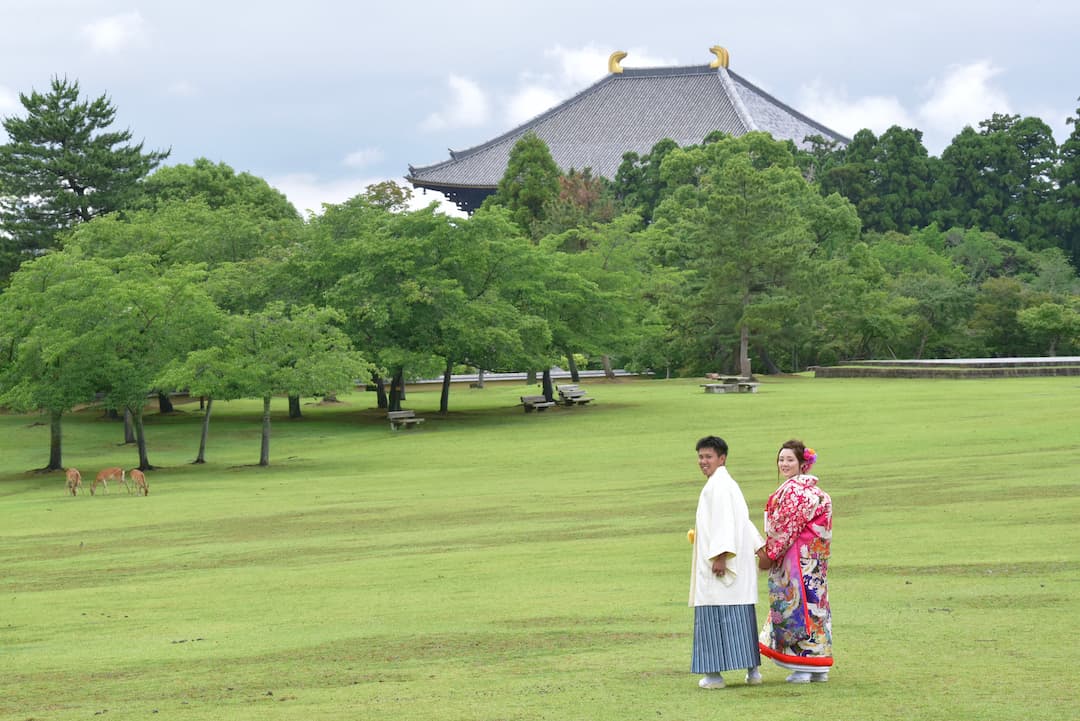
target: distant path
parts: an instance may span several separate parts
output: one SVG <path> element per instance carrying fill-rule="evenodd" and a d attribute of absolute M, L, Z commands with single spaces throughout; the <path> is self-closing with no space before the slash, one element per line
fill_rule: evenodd
<path fill-rule="evenodd" d="M 815 378 L 862 377 L 919 378 L 983 378 L 1057 376 L 1080 376 L 1080 357 L 1073 356 L 1061 357 L 996 358 L 876 360 L 854 361 L 835 366 L 820 366 L 815 368 Z"/>

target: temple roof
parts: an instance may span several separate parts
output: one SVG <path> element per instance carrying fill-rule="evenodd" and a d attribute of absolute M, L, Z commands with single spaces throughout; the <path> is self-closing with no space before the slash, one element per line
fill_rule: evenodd
<path fill-rule="evenodd" d="M 707 65 L 651 68 L 619 68 L 613 57 L 612 73 L 565 101 L 529 121 L 489 141 L 466 150 L 450 152 L 450 159 L 427 166 L 410 167 L 406 179 L 416 187 L 441 191 L 465 210 L 475 210 L 486 195 L 492 193 L 506 170 L 511 149 L 524 133 L 533 132 L 546 143 L 557 166 L 562 170 L 591 168 L 593 175 L 613 179 L 626 151 L 646 155 L 658 141 L 669 137 L 680 146 L 699 144 L 709 133 L 717 130 L 737 136 L 756 129 L 767 132 L 777 139 L 789 139 L 804 147 L 804 137 L 816 134 L 845 144 L 848 139 L 791 108 L 725 67 Z"/>

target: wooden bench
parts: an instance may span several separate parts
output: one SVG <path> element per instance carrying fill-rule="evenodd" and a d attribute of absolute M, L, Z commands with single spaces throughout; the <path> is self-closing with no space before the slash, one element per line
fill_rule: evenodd
<path fill-rule="evenodd" d="M 550 407 L 557 405 L 554 401 L 550 401 L 543 395 L 531 395 L 529 396 L 521 396 L 520 399 L 526 413 L 534 411 L 543 411 Z"/>
<path fill-rule="evenodd" d="M 558 386 L 557 390 L 563 403 L 568 406 L 577 405 L 585 405 L 594 400 L 592 397 L 588 397 L 587 392 L 575 384 Z"/>
<path fill-rule="evenodd" d="M 424 418 L 415 417 L 415 411 L 409 410 L 403 410 L 401 411 L 391 411 L 387 413 L 387 418 L 390 424 L 391 430 L 397 430 L 403 426 L 408 429 L 417 424 L 424 422 Z"/>

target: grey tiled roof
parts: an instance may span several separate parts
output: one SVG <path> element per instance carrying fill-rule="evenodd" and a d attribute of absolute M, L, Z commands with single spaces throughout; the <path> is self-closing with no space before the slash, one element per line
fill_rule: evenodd
<path fill-rule="evenodd" d="M 647 153 L 660 139 L 669 138 L 682 146 L 700 143 L 708 133 L 718 130 L 737 136 L 754 129 L 766 131 L 778 139 L 790 139 L 801 145 L 805 136 L 818 134 L 844 143 L 848 139 L 802 115 L 730 70 L 703 65 L 699 66 L 624 69 L 621 74 L 611 74 L 552 109 L 490 141 L 463 151 L 451 151 L 451 159 L 425 166 L 409 166 L 408 180 L 415 186 L 444 191 L 494 189 L 505 172 L 510 151 L 519 138 L 530 130 L 545 142 L 561 170 L 592 168 L 593 175 L 613 178 L 625 152 Z"/>

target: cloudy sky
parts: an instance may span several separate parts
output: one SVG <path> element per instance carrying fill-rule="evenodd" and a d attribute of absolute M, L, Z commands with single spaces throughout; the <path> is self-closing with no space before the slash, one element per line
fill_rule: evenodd
<path fill-rule="evenodd" d="M 938 155 L 956 133 L 996 112 L 1040 117 L 1062 141 L 1080 102 L 1080 4 L 1074 0 L 869 2 L 865 0 L 741 2 L 547 0 L 535 3 L 483 0 L 384 2 L 305 0 L 147 2 L 136 0 L 1 0 L 0 5 L 0 118 L 23 113 L 18 94 L 46 90 L 55 75 L 78 81 L 85 97 L 109 96 L 118 111 L 117 125 L 131 130 L 150 149 L 171 149 L 170 165 L 204 157 L 265 178 L 303 211 L 343 201 L 384 178 L 402 181 L 410 165 L 428 165 L 505 132 L 603 77 L 612 51 L 627 50 L 626 67 L 709 63 L 711 46 L 720 44 L 731 52 L 731 69 L 795 108 L 848 136 L 865 127 L 880 133 L 892 125 L 921 129 L 930 154 Z"/>

